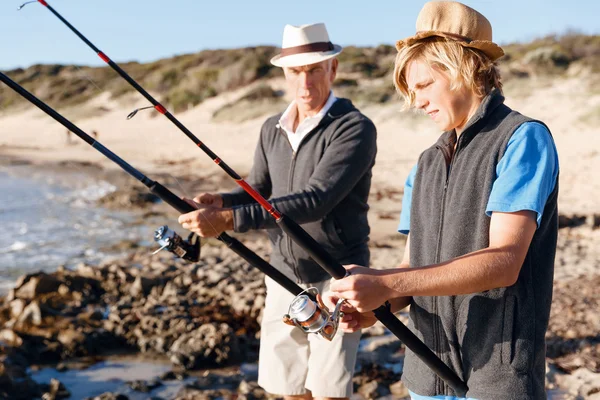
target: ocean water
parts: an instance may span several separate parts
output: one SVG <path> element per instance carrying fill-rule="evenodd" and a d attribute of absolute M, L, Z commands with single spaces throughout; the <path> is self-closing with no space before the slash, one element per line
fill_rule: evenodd
<path fill-rule="evenodd" d="M 205 371 L 188 371 L 189 377 L 183 380 L 161 381 L 162 385 L 148 393 L 136 392 L 126 385 L 127 381 L 154 379 L 173 369 L 172 365 L 165 360 L 151 360 L 133 356 L 123 356 L 119 357 L 110 357 L 85 369 L 70 369 L 61 373 L 52 368 L 46 368 L 32 372 L 32 378 L 39 383 L 49 383 L 52 378 L 59 379 L 71 393 L 71 399 L 79 399 L 96 396 L 108 391 L 125 395 L 131 400 L 146 400 L 154 396 L 165 399 L 173 399 L 185 385 L 193 383 L 198 377 L 203 375 Z M 213 370 L 217 373 L 222 372 L 226 373 L 236 371 L 242 374 L 247 380 L 257 380 L 258 364 L 241 364 L 240 366 Z M 217 387 L 206 387 L 206 389 L 216 389 Z"/>
<path fill-rule="evenodd" d="M 96 263 L 111 256 L 118 256 L 101 250 L 126 239 L 141 244 L 150 244 L 152 240 L 152 227 L 132 224 L 136 217 L 133 213 L 108 210 L 96 206 L 95 200 L 115 190 L 114 186 L 105 181 L 96 181 L 76 172 L 58 177 L 51 171 L 42 171 L 26 166 L 11 166 L 0 169 L 0 293 L 6 292 L 21 274 L 36 271 L 53 271 L 60 265 L 73 266 L 81 262 Z"/>

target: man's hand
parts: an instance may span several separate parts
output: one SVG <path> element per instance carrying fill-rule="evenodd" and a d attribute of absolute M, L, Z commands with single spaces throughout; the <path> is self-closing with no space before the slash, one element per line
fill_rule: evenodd
<path fill-rule="evenodd" d="M 188 199 L 183 200 L 194 206 L 197 210 L 179 216 L 178 221 L 184 229 L 190 230 L 202 237 L 215 237 L 227 230 L 231 230 L 234 228 L 233 219 L 233 210 L 220 208 L 196 203 Z"/>
<path fill-rule="evenodd" d="M 199 204 L 221 208 L 223 207 L 223 200 L 221 196 L 217 194 L 207 193 L 201 193 L 194 198 L 193 201 Z"/>
<path fill-rule="evenodd" d="M 342 279 L 336 280 L 332 280 L 328 294 L 329 298 L 342 298 L 357 311 L 361 313 L 371 311 L 385 303 L 385 301 L 396 296 L 392 290 L 387 286 L 384 277 L 385 271 L 362 267 L 357 265 L 348 265 L 344 267 L 350 272 L 350 275 Z"/>

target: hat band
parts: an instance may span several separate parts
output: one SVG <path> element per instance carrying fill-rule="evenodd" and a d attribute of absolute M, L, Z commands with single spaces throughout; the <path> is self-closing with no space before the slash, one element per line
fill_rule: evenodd
<path fill-rule="evenodd" d="M 317 52 L 329 51 L 334 50 L 334 45 L 330 42 L 317 42 L 313 43 L 281 49 L 281 57 L 304 53 Z"/>
<path fill-rule="evenodd" d="M 453 39 L 470 43 L 472 42 L 472 39 L 468 38 L 468 37 L 453 33 L 440 31 L 436 32 L 442 35 Z M 417 34 L 421 33 L 427 31 L 418 31 Z"/>

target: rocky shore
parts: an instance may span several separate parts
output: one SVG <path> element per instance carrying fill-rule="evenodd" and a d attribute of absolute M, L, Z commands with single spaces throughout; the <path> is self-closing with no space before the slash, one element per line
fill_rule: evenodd
<path fill-rule="evenodd" d="M 162 358 L 171 363 L 173 369 L 157 379 L 127 382 L 133 390 L 148 393 L 169 379 L 184 379 L 189 371 L 202 369 L 206 373 L 186 384 L 174 398 L 179 399 L 229 397 L 263 398 L 267 395 L 256 385 L 256 376 L 247 376 L 235 368 L 242 363 L 255 363 L 257 359 L 260 314 L 264 301 L 265 291 L 261 273 L 244 262 L 217 242 L 207 241 L 202 247 L 202 261 L 194 265 L 181 261 L 164 252 L 152 257 L 148 248 L 136 248 L 120 260 L 95 266 L 81 265 L 72 270 L 60 268 L 52 274 L 38 273 L 22 276 L 11 291 L 0 302 L 0 399 L 59 399 L 69 397 L 69 389 L 56 379 L 40 384 L 31 379 L 30 371 L 44 365 L 54 365 L 59 371 L 67 368 L 69 360 L 78 359 L 89 365 L 107 355 L 126 352 Z M 598 314 L 600 275 L 581 275 L 577 278 L 556 280 L 551 322 L 548 334 L 548 388 L 562 393 L 559 398 L 590 398 L 600 389 L 600 318 Z M 404 347 L 379 325 L 365 332 L 355 383 L 356 394 L 366 398 L 377 398 L 392 395 L 400 399 L 407 394 L 400 381 Z M 578 253 L 589 258 L 589 250 L 578 244 L 573 248 L 567 238 L 575 233 L 561 230 L 561 256 L 576 263 Z M 260 255 L 266 258 L 268 249 L 265 240 L 257 240 L 246 244 Z M 104 394 L 97 399 L 125 399 L 125 394 Z M 568 267 L 557 264 L 557 271 Z"/>
<path fill-rule="evenodd" d="M 151 255 L 154 249 L 124 241 L 111 247 L 122 254 L 120 258 L 95 265 L 80 264 L 74 268 L 59 267 L 54 273 L 32 273 L 20 277 L 8 294 L 0 298 L 0 399 L 52 399 L 73 398 L 70 387 L 56 378 L 59 372 L 90 369 L 110 356 L 129 355 L 159 361 L 167 371 L 142 378 L 121 377 L 129 390 L 93 395 L 94 399 L 162 398 L 167 399 L 264 398 L 268 395 L 257 385 L 255 368 L 243 368 L 257 363 L 261 313 L 265 295 L 262 273 L 251 267 L 216 240 L 203 241 L 201 260 L 198 264 L 187 263 L 166 252 Z M 562 215 L 560 219 L 559 243 L 556 262 L 554 299 L 548 334 L 547 385 L 551 399 L 600 399 L 600 315 L 597 311 L 600 304 L 600 217 L 596 215 Z M 405 347 L 381 326 L 377 325 L 364 332 L 354 381 L 356 398 L 406 398 L 407 391 L 400 381 Z M 100 179 L 116 179 L 121 189 L 100 199 L 98 205 L 137 212 L 139 224 L 150 218 L 164 221 L 176 215 L 141 187 L 125 185 L 128 179 L 117 172 L 83 164 L 78 167 Z M 399 235 L 388 235 L 371 241 L 372 263 L 379 268 L 389 268 L 401 262 L 404 244 Z M 223 188 L 220 178 L 197 180 L 184 176 L 165 175 L 160 177 L 168 185 L 189 193 Z M 379 188 L 374 197 L 375 218 L 389 219 L 398 216 L 396 211 L 377 206 L 391 199 L 396 193 Z M 268 243 L 262 234 L 240 236 L 248 247 L 268 260 Z M 177 392 L 165 398 L 156 395 L 160 388 L 179 381 Z M 36 371 L 46 367 L 54 368 L 55 374 L 44 381 L 33 379 Z M 59 174 L 62 167 L 54 165 Z"/>
<path fill-rule="evenodd" d="M 59 269 L 53 274 L 37 273 L 21 277 L 7 296 L 0 300 L 1 345 L 0 397 L 14 399 L 42 398 L 47 399 L 66 398 L 69 390 L 56 380 L 40 385 L 30 379 L 27 370 L 32 366 L 54 364 L 59 371 L 66 368 L 66 360 L 81 358 L 93 361 L 104 355 L 120 352 L 139 353 L 168 358 L 174 369 L 161 379 L 181 379 L 187 375 L 185 371 L 226 367 L 257 361 L 260 313 L 264 304 L 265 290 L 261 273 L 246 264 L 225 248 L 209 242 L 203 246 L 201 263 L 191 265 L 173 257 L 167 252 L 152 257 L 147 249 L 138 250 L 119 261 L 95 266 L 80 265 L 76 270 Z M 398 374 L 380 366 L 378 361 L 399 361 L 388 352 L 403 353 L 400 344 L 388 336 L 380 336 L 384 343 L 371 342 L 368 349 L 386 347 L 387 360 L 376 358 L 370 350 L 362 365 L 364 373 L 356 376 L 357 387 L 367 398 L 392 392 L 403 394 Z M 236 393 L 253 398 L 265 398 L 265 393 L 252 381 L 245 380 L 243 374 L 224 376 L 209 373 L 186 386 L 175 398 L 220 397 Z M 142 392 L 148 392 L 161 384 L 160 380 L 131 382 L 131 386 Z M 247 244 L 258 254 L 266 257 L 265 243 L 261 241 Z M 371 334 L 384 335 L 383 328 L 371 329 Z M 99 398 L 114 398 L 107 395 Z"/>

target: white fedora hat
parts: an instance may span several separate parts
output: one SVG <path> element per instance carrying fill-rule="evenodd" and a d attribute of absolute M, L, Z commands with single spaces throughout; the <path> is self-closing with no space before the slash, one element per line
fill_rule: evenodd
<path fill-rule="evenodd" d="M 272 64 L 279 67 L 294 67 L 313 64 L 335 57 L 342 51 L 342 47 L 331 43 L 324 23 L 320 23 L 298 26 L 286 25 L 284 29 L 281 53 L 271 59 Z"/>

